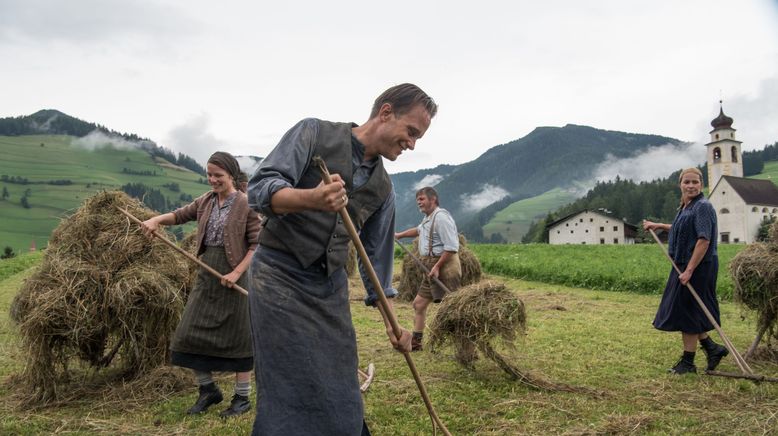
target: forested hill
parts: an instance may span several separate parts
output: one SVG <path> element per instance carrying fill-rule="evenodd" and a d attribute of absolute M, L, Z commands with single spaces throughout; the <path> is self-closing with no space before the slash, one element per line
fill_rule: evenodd
<path fill-rule="evenodd" d="M 496 210 L 487 207 L 499 201 L 504 206 L 521 199 L 535 196 L 558 187 L 570 187 L 577 182 L 591 179 L 594 169 L 609 157 L 626 158 L 645 151 L 649 148 L 666 144 L 680 145 L 680 140 L 667 137 L 602 130 L 586 126 L 569 124 L 563 127 L 539 127 L 523 138 L 493 147 L 473 161 L 461 165 L 440 167 L 441 171 L 429 170 L 391 175 L 398 191 L 397 228 L 401 229 L 418 224 L 420 217 L 412 194 L 400 191 L 410 186 L 414 186 L 425 177 L 438 179 L 435 187 L 439 192 L 443 207 L 452 212 L 460 228 L 472 239 L 479 239 L 480 228 Z M 401 178 L 404 184 L 397 183 Z"/>
<path fill-rule="evenodd" d="M 676 214 L 680 199 L 680 191 L 678 185 L 679 170 L 663 179 L 647 182 L 636 183 L 630 180 L 617 179 L 612 181 L 600 182 L 583 197 L 555 211 L 549 213 L 544 220 L 533 223 L 521 242 L 548 242 L 546 225 L 560 218 L 585 209 L 593 210 L 603 208 L 633 224 L 638 224 L 644 219 L 656 220 L 660 222 L 672 222 Z M 761 150 L 750 151 L 743 153 L 744 173 L 745 178 L 762 172 L 765 162 L 778 160 L 778 142 Z M 707 180 L 707 164 L 700 167 L 704 177 L 705 186 L 709 188 Z"/>
<path fill-rule="evenodd" d="M 177 157 L 171 150 L 159 146 L 152 140 L 133 134 L 123 133 L 111 130 L 101 125 L 81 120 L 54 109 L 45 109 L 26 116 L 0 118 L 0 136 L 45 135 L 66 135 L 78 137 L 84 137 L 95 132 L 99 132 L 109 137 L 116 137 L 135 144 L 138 148 L 148 151 L 151 155 L 161 157 L 172 163 L 183 167 L 202 175 L 206 174 L 205 169 L 192 158 L 179 152 Z"/>

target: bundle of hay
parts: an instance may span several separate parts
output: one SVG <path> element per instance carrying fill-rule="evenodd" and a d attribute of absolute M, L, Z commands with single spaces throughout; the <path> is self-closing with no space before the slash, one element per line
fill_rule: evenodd
<path fill-rule="evenodd" d="M 110 366 L 128 376 L 151 370 L 167 361 L 169 340 L 180 318 L 189 281 L 186 261 L 158 239 L 148 240 L 137 227 L 113 207 L 119 205 L 143 221 L 156 214 L 122 192 L 102 192 L 86 200 L 80 209 L 60 224 L 53 233 L 41 265 L 33 276 L 26 281 L 12 302 L 11 315 L 18 324 L 27 359 L 22 378 L 30 389 L 30 401 L 46 403 L 58 399 L 61 383 L 67 380 L 71 369 L 86 366 L 97 368 Z"/>
<path fill-rule="evenodd" d="M 405 254 L 403 258 L 402 267 L 402 275 L 398 289 L 399 295 L 397 297 L 404 301 L 412 301 L 415 297 L 418 290 L 426 274 L 418 264 L 409 255 Z M 472 251 L 467 246 L 466 238 L 461 234 L 459 234 L 459 256 L 462 275 L 461 286 L 466 286 L 480 281 L 482 276 L 482 270 L 480 262 Z M 418 256 L 418 237 L 413 242 L 413 246 L 410 250 L 414 255 Z"/>
<path fill-rule="evenodd" d="M 511 348 L 517 336 L 526 330 L 526 312 L 523 302 L 501 283 L 485 281 L 462 288 L 459 291 L 447 296 L 440 305 L 430 326 L 429 345 L 434 349 L 449 343 L 455 346 L 457 361 L 466 366 L 471 366 L 476 357 L 476 348 L 489 358 L 496 361 L 498 355 L 492 344 L 494 340 L 498 339 Z"/>
<path fill-rule="evenodd" d="M 747 308 L 757 313 L 757 337 L 754 346 L 760 341 L 765 332 L 770 336 L 778 338 L 778 243 L 754 243 L 741 250 L 731 261 L 729 267 L 732 278 L 735 285 L 734 294 L 735 301 Z M 770 231 L 775 231 L 776 227 L 775 223 Z"/>

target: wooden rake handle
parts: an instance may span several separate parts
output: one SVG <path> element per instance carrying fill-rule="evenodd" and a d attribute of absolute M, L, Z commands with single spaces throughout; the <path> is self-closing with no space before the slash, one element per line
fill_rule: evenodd
<path fill-rule="evenodd" d="M 191 261 L 194 262 L 219 279 L 223 279 L 223 275 L 193 255 L 169 240 L 166 237 L 153 229 L 152 234 L 164 243 L 186 257 Z M 126 210 L 118 206 L 115 206 L 121 213 L 131 220 L 140 225 L 142 222 Z M 230 287 L 248 297 L 248 291 L 237 284 L 233 283 Z"/>
<path fill-rule="evenodd" d="M 730 341 L 703 302 L 689 281 L 686 286 L 710 322 L 719 334 L 726 347 L 732 354 L 738 366 L 743 374 L 753 375 L 753 372 L 744 359 Z M 657 236 L 653 229 L 649 229 L 649 231 L 675 270 L 680 275 L 682 273 L 669 254 L 662 243 Z"/>
<path fill-rule="evenodd" d="M 389 310 L 388 302 L 383 292 L 383 288 L 362 244 L 355 227 L 344 204 L 338 211 L 338 212 L 362 261 L 363 266 L 368 275 L 376 293 L 381 310 L 380 311 L 384 321 L 389 323 L 395 336 L 399 340 L 401 337 L 401 329 L 394 313 Z M 429 414 L 435 425 L 447 436 L 451 435 L 447 428 L 440 419 L 435 411 L 422 380 L 409 352 L 405 351 L 401 354 L 403 354 L 416 383 Z M 318 156 L 313 157 L 313 163 L 319 167 L 323 179 L 326 184 L 332 183 L 332 179 L 324 161 Z"/>

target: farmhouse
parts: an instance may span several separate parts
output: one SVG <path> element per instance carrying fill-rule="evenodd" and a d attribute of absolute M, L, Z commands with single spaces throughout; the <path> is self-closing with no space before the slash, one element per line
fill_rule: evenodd
<path fill-rule="evenodd" d="M 718 219 L 718 243 L 751 243 L 756 241 L 759 228 L 763 220 L 778 216 L 778 188 L 772 181 L 744 178 L 740 141 L 735 140 L 735 130 L 732 126 L 733 119 L 725 115 L 722 107 L 718 116 L 712 121 L 711 142 L 705 145 L 708 149 L 707 154 L 708 178 L 711 188 L 709 198 L 716 211 Z"/>
<path fill-rule="evenodd" d="M 613 216 L 604 209 L 592 210 L 588 209 L 574 213 L 548 224 L 549 238 L 549 244 L 634 244 L 637 233 L 637 227 Z"/>

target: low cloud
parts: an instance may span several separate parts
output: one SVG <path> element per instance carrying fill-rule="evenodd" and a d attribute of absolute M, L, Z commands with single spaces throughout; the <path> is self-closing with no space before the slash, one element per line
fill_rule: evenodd
<path fill-rule="evenodd" d="M 463 210 L 468 212 L 480 210 L 493 203 L 509 195 L 509 192 L 502 188 L 501 187 L 489 184 L 486 184 L 482 186 L 481 190 L 472 194 L 465 194 L 460 197 Z"/>
<path fill-rule="evenodd" d="M 438 184 L 445 178 L 441 175 L 433 174 L 429 174 L 424 177 L 412 187 L 415 191 L 420 189 L 424 187 L 433 187 Z"/>
<path fill-rule="evenodd" d="M 183 124 L 173 128 L 168 135 L 167 143 L 170 148 L 194 158 L 202 166 L 215 151 L 228 151 L 224 141 L 219 139 L 210 132 L 210 116 L 204 112 L 189 119 Z"/>
<path fill-rule="evenodd" d="M 679 145 L 667 144 L 651 148 L 644 153 L 627 158 L 617 158 L 611 155 L 607 156 L 605 161 L 594 169 L 592 182 L 613 180 L 618 176 L 622 179 L 630 179 L 636 182 L 649 181 L 666 177 L 672 172 L 683 168 L 696 166 L 705 162 L 706 156 L 706 149 L 704 145 L 699 143 L 684 143 Z"/>
<path fill-rule="evenodd" d="M 129 141 L 117 136 L 111 136 L 97 130 L 94 130 L 84 137 L 78 138 L 71 141 L 71 145 L 83 148 L 90 150 L 94 150 L 102 148 L 111 147 L 121 149 L 132 149 L 139 148 L 141 144 L 135 142 Z"/>

